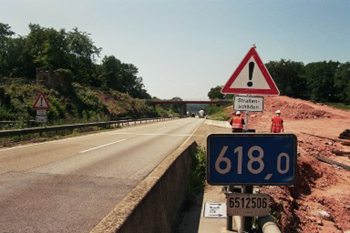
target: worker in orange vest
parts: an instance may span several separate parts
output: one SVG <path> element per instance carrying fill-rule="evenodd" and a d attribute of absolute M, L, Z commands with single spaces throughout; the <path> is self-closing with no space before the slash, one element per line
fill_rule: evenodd
<path fill-rule="evenodd" d="M 245 123 L 243 117 L 241 117 L 241 112 L 239 111 L 237 111 L 235 115 L 236 116 L 231 117 L 230 122 L 230 123 L 232 130 L 233 133 L 239 132 L 243 132 L 243 128 Z"/>
<path fill-rule="evenodd" d="M 282 111 L 278 110 L 274 113 L 277 115 L 272 118 L 272 122 L 270 132 L 275 133 L 279 133 L 284 132 L 283 120 L 281 116 L 281 112 Z"/>

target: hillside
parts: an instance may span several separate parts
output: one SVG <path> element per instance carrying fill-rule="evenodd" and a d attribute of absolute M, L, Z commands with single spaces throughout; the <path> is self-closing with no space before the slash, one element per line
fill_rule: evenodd
<path fill-rule="evenodd" d="M 124 117 L 136 118 L 147 117 L 170 116 L 174 114 L 170 111 L 167 111 L 160 107 L 148 106 L 144 100 L 133 98 L 128 94 L 109 89 L 110 90 L 104 90 L 100 88 L 89 88 L 73 82 L 71 89 L 64 91 L 59 91 L 52 89 L 48 89 L 43 86 L 27 84 L 23 85 L 0 85 L 0 121 L 10 120 L 26 122 L 35 118 L 36 112 L 32 107 L 38 95 L 43 92 L 48 100 L 51 108 L 47 113 L 49 122 L 53 124 L 62 123 L 72 123 L 82 121 L 92 121 L 111 120 Z"/>

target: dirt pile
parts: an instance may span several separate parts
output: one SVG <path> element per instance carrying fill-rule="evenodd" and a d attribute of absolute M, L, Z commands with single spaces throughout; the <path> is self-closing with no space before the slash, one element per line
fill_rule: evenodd
<path fill-rule="evenodd" d="M 268 132 L 271 124 L 271 118 L 276 110 L 280 108 L 285 124 L 285 133 L 293 133 L 297 135 L 298 141 L 298 164 L 297 181 L 293 187 L 284 187 L 280 186 L 272 187 L 265 186 L 261 188 L 261 192 L 270 194 L 273 199 L 271 206 L 274 215 L 283 232 L 341 232 L 350 231 L 350 171 L 331 165 L 321 162 L 310 155 L 315 155 L 333 160 L 346 165 L 350 166 L 350 159 L 346 156 L 337 156 L 333 151 L 340 151 L 349 152 L 350 148 L 347 143 L 341 143 L 335 140 L 327 139 L 327 137 L 337 139 L 340 133 L 349 127 L 350 123 L 350 112 L 332 108 L 328 106 L 307 101 L 281 96 L 279 97 L 265 97 L 264 112 L 260 113 L 250 113 L 248 127 L 256 129 L 259 132 Z M 323 136 L 323 138 L 316 137 L 311 135 L 316 135 Z"/>
<path fill-rule="evenodd" d="M 312 105 L 316 105 L 311 102 L 307 101 L 299 100 L 299 102 L 286 101 L 277 97 L 271 97 L 269 98 L 265 98 L 265 109 L 269 112 L 274 112 L 279 109 L 283 112 L 283 116 L 287 119 L 306 119 L 329 118 L 335 115 L 320 109 L 318 109 L 312 106 Z M 302 103 L 305 102 L 307 103 Z"/>

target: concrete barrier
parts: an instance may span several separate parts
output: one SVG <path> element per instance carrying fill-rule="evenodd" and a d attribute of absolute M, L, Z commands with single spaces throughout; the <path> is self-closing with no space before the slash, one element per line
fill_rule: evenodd
<path fill-rule="evenodd" d="M 116 206 L 90 233 L 110 233 L 114 232 L 123 233 L 133 233 L 144 232 L 156 233 L 160 232 L 165 233 L 172 231 L 172 226 L 176 218 L 182 202 L 183 202 L 185 194 L 185 190 L 189 180 L 191 169 L 191 155 L 195 153 L 197 145 L 194 141 L 193 143 L 185 143 L 170 155 L 143 181 Z"/>

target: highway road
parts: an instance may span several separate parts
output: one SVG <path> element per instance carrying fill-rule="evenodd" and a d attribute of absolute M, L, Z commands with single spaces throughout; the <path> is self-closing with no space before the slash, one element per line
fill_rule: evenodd
<path fill-rule="evenodd" d="M 185 118 L 176 120 L 133 126 L 106 132 L 60 140 L 14 147 L 0 150 L 0 233 L 11 232 L 88 232 L 106 216 L 115 206 L 124 197 L 158 165 L 165 157 L 176 149 L 191 136 L 204 120 L 196 118 Z"/>

